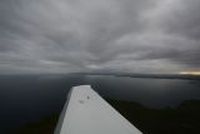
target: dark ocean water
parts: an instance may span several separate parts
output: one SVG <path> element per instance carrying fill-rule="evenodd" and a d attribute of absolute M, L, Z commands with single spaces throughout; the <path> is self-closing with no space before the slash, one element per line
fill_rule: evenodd
<path fill-rule="evenodd" d="M 154 108 L 172 107 L 176 107 L 184 101 L 189 100 L 200 100 L 200 80 L 189 80 L 167 79 L 130 78 L 126 77 L 100 76 L 67 75 L 2 75 L 0 78 L 0 133 L 4 134 L 25 124 L 36 121 L 53 114 L 61 112 L 63 106 L 66 100 L 67 94 L 71 87 L 76 85 L 89 84 L 101 95 L 106 98 L 118 100 L 124 100 L 139 103 L 147 107 Z"/>

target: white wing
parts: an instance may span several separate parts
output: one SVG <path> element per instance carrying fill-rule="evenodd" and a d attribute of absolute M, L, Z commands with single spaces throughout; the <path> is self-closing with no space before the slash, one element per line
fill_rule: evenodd
<path fill-rule="evenodd" d="M 90 86 L 79 86 L 73 88 L 68 98 L 68 100 L 60 117 L 60 119 L 56 131 L 55 129 L 55 134 L 143 134 L 134 126 L 119 113 L 110 105 L 93 90 L 92 90 Z"/>

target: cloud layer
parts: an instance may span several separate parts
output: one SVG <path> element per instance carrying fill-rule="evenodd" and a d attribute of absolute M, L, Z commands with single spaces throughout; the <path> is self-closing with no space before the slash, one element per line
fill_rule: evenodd
<path fill-rule="evenodd" d="M 198 0 L 147 0 L 89 0 L 37 0 L 33 1 L 29 0 L 0 0 L 0 73 L 61 73 L 85 71 L 98 70 L 108 70 L 149 73 L 169 73 L 192 69 L 196 69 L 200 68 L 200 1 Z"/>

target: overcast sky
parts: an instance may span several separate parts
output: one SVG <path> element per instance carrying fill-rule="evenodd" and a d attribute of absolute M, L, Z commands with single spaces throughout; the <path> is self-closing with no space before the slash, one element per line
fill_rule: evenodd
<path fill-rule="evenodd" d="M 200 67 L 200 0 L 0 0 L 0 73 L 62 73 L 86 71 L 97 70 L 120 71 L 142 73 L 171 73 L 189 70 L 198 70 Z"/>

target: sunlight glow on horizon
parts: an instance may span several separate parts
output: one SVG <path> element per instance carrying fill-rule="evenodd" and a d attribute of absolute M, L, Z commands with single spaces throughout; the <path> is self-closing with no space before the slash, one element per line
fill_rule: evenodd
<path fill-rule="evenodd" d="M 178 74 L 185 75 L 199 75 L 200 77 L 200 71 L 183 71 L 185 72 L 181 72 Z"/>

